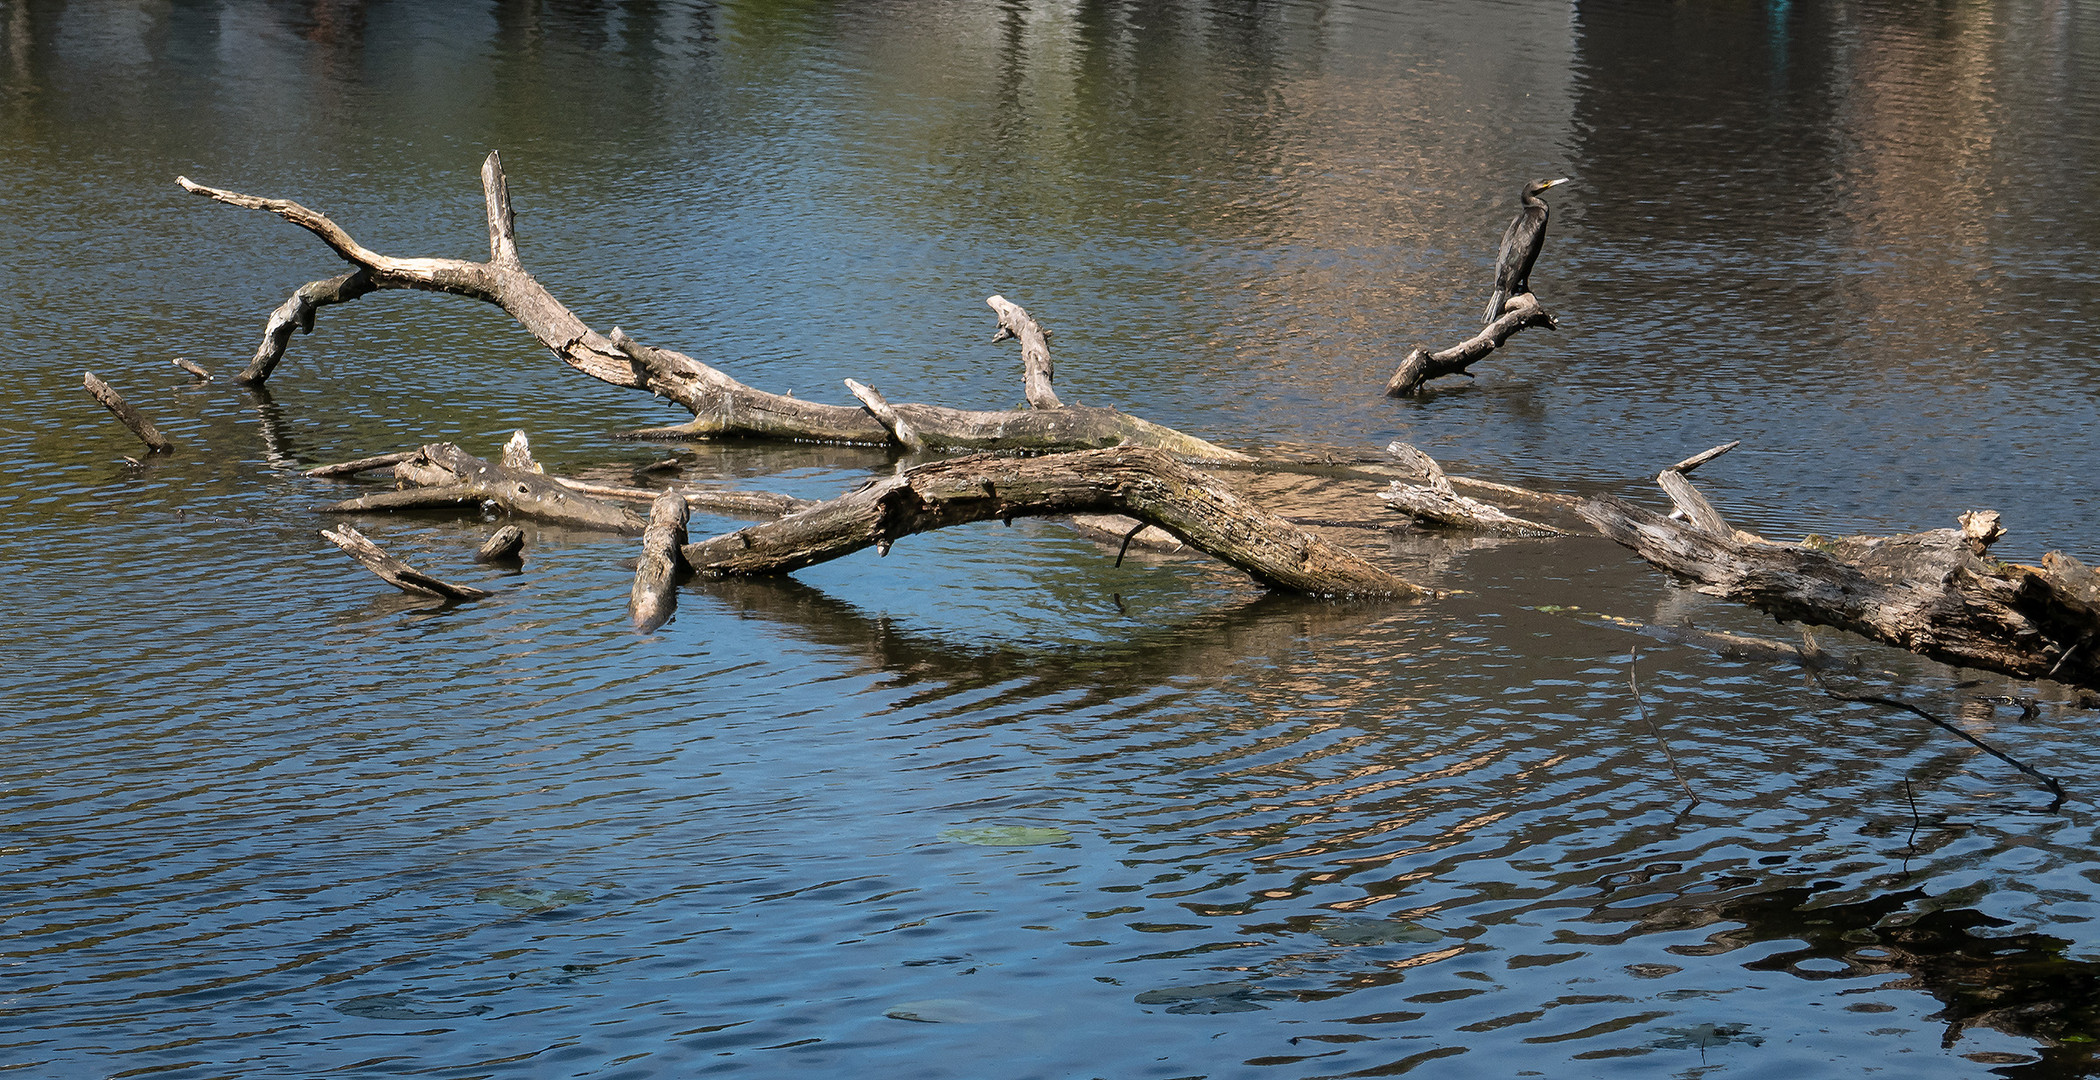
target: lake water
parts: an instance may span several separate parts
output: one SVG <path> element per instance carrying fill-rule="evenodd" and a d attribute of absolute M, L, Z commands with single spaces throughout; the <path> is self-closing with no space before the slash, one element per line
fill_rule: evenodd
<path fill-rule="evenodd" d="M 2100 895 L 2092 706 L 2064 688 L 1959 672 L 1826 631 L 1842 688 L 1910 699 L 2066 782 L 2069 804 L 1909 714 L 1826 698 L 1796 670 L 1655 640 L 1638 625 L 1684 623 L 1792 642 L 1799 630 L 1684 590 L 1597 538 L 1500 542 L 1391 529 L 1370 481 L 1250 475 L 1265 499 L 1445 595 L 1419 604 L 1341 604 L 1273 596 L 1199 556 L 1130 558 L 1042 521 L 944 530 L 773 581 L 691 584 L 653 637 L 626 625 L 633 541 L 530 527 L 521 570 L 469 561 L 492 524 L 471 513 L 357 517 L 357 526 L 428 571 L 498 590 L 488 601 L 436 608 L 390 590 L 319 539 L 319 506 L 361 489 L 302 469 L 446 438 L 488 455 L 521 428 L 552 470 L 615 477 L 672 452 L 688 478 L 825 498 L 895 466 L 881 450 L 811 446 L 653 447 L 612 434 L 683 419 L 659 401 L 570 373 L 492 306 L 393 292 L 326 310 L 260 394 L 230 383 L 277 302 L 341 264 L 293 226 L 182 193 L 174 177 L 308 203 L 386 254 L 484 257 L 479 161 L 503 151 L 527 267 L 592 325 L 693 353 L 758 387 L 843 403 L 848 376 L 898 399 L 1000 409 L 1021 399 L 1013 345 L 991 346 L 987 294 L 1004 293 L 1054 328 L 1060 389 L 1260 455 L 1363 457 L 1405 438 L 1469 476 L 1660 503 L 1657 468 L 1732 438 L 1744 445 L 1697 476 L 1730 521 L 1773 537 L 1940 528 L 1974 507 L 2004 512 L 2004 557 L 2099 556 L 2100 9 L 2059 0 L 1987 3 L 817 2 L 446 4 L 0 1 L 0 301 L 16 374 L 0 411 L 0 1075 L 32 1077 L 589 1077 L 2086 1076 L 2100 1074 Z M 1478 325 L 1495 244 L 1524 179 L 1565 175 L 1533 287 L 1560 318 L 1416 400 L 1379 392 L 1411 344 L 1449 345 Z M 179 445 L 152 459 L 79 389 L 83 368 L 112 381 Z M 222 373 L 201 387 L 168 363 L 179 355 Z"/>

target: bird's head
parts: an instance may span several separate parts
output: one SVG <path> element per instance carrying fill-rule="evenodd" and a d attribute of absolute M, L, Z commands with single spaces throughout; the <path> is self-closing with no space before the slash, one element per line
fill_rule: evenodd
<path fill-rule="evenodd" d="M 1569 182 L 1570 178 L 1563 177 L 1549 180 L 1535 180 L 1526 186 L 1524 195 L 1528 197 L 1536 197 L 1551 188 Z"/>

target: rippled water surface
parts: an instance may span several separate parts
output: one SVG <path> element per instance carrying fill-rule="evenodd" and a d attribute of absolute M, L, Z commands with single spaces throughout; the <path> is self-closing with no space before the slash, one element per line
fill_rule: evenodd
<path fill-rule="evenodd" d="M 1258 455 L 1368 457 L 1400 437 L 1474 476 L 1660 503 L 1654 470 L 1724 440 L 1744 442 L 1698 478 L 1733 523 L 1774 536 L 1933 529 L 1978 506 L 2006 515 L 2002 556 L 2099 555 L 2100 363 L 2098 12 L 2076 4 L 1206 3 L 57 3 L 0 1 L 0 294 L 15 378 L 0 412 L 0 1073 L 30 1077 L 583 1077 L 2086 1076 L 2100 1073 L 2100 863 L 2093 858 L 2094 707 L 2063 687 L 1976 677 L 1826 631 L 1838 687 L 1905 698 L 2066 782 L 2070 803 L 1907 713 L 1829 699 L 1799 671 L 1641 634 L 1680 623 L 1794 642 L 1799 630 L 1676 587 L 1602 540 L 1492 541 L 1390 528 L 1372 480 L 1339 472 L 1239 474 L 1260 499 L 1444 594 L 1426 603 L 1351 605 L 1270 595 L 1206 558 L 1116 552 L 1044 521 L 948 529 L 772 581 L 689 584 L 668 627 L 638 637 L 624 613 L 633 541 L 530 526 L 522 569 L 470 562 L 492 522 L 472 513 L 356 517 L 357 527 L 426 570 L 497 590 L 487 601 L 437 608 L 388 589 L 318 538 L 322 506 L 365 485 L 305 478 L 306 467 L 446 439 L 487 454 L 521 427 L 551 469 L 616 479 L 672 453 L 687 479 L 825 497 L 895 467 L 880 450 L 811 446 L 655 447 L 612 434 L 682 419 L 662 402 L 568 372 L 498 310 L 453 297 L 386 292 L 325 311 L 262 392 L 231 384 L 273 305 L 340 264 L 283 221 L 184 195 L 173 177 L 306 202 L 387 254 L 482 257 L 481 157 L 503 151 L 527 266 L 593 326 L 684 349 L 759 387 L 835 402 L 852 376 L 897 399 L 1000 409 L 1020 400 L 1012 345 L 992 346 L 985 296 L 1003 292 L 1052 326 L 1065 399 L 1120 407 Z M 1414 400 L 1379 392 L 1411 344 L 1451 344 L 1477 324 L 1495 244 L 1523 179 L 1566 175 L 1534 286 L 1561 319 Z M 79 389 L 82 368 L 114 382 L 179 445 L 152 459 Z M 168 364 L 181 354 L 222 373 L 201 386 Z"/>

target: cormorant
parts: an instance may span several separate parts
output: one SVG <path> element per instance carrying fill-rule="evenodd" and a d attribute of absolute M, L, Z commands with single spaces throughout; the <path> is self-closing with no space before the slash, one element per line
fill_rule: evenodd
<path fill-rule="evenodd" d="M 1484 323 L 1493 323 L 1503 312 L 1503 307 L 1510 297 L 1528 292 L 1528 276 L 1542 248 L 1549 214 L 1548 206 L 1538 197 L 1546 190 L 1569 180 L 1564 178 L 1533 181 L 1525 186 L 1520 196 L 1521 208 L 1504 233 L 1496 265 L 1494 291 L 1485 313 Z"/>

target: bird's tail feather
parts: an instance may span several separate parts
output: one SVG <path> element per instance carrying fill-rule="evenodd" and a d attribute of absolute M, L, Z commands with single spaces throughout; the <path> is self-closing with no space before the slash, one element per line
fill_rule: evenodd
<path fill-rule="evenodd" d="M 1486 309 L 1482 325 L 1492 324 L 1500 315 L 1509 294 L 1498 288 L 1492 295 Z"/>

